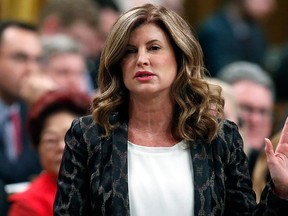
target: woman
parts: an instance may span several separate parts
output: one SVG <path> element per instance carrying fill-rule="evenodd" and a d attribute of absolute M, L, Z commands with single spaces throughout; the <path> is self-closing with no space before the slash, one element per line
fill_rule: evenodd
<path fill-rule="evenodd" d="M 70 126 L 73 119 L 79 116 L 87 114 L 89 110 L 91 101 L 90 97 L 83 93 L 71 91 L 52 91 L 46 93 L 37 100 L 29 112 L 28 119 L 28 127 L 32 142 L 37 150 L 43 167 L 43 172 L 33 180 L 28 189 L 24 192 L 13 194 L 8 198 L 11 203 L 11 207 L 9 211 L 9 216 L 24 216 L 26 215 L 49 216 L 53 215 L 53 204 L 56 192 L 56 182 L 58 175 L 59 169 L 64 148 L 64 136 Z"/>
<path fill-rule="evenodd" d="M 76 120 L 66 134 L 66 145 L 58 179 L 58 188 L 54 205 L 54 215 L 173 215 L 261 215 L 274 210 L 279 206 L 256 205 L 250 177 L 248 171 L 242 140 L 234 123 L 222 120 L 224 102 L 219 93 L 209 87 L 204 78 L 204 71 L 200 46 L 192 34 L 186 22 L 175 13 L 160 6 L 148 4 L 132 9 L 121 15 L 114 25 L 107 39 L 101 58 L 99 77 L 101 94 L 93 100 L 93 115 Z M 277 162 L 270 143 L 267 139 L 268 162 L 273 170 L 275 189 L 278 195 L 288 198 L 287 182 L 281 182 L 284 176 L 278 176 L 277 172 L 287 176 L 287 165 L 272 166 Z M 269 184 L 263 196 L 266 200 L 281 199 L 274 195 Z M 277 154 L 285 159 L 283 149 L 287 139 L 284 135 Z M 288 132 L 288 125 L 283 129 Z M 285 190 L 280 190 L 283 183 Z"/>

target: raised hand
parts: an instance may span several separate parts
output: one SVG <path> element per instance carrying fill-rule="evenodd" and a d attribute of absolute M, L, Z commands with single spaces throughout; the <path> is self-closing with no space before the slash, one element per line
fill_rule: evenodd
<path fill-rule="evenodd" d="M 285 124 L 282 130 L 280 139 L 275 151 L 276 152 L 274 152 L 272 144 L 270 140 L 266 138 L 265 141 L 266 146 L 265 149 L 266 154 L 267 158 L 267 162 L 271 177 L 275 186 L 275 188 L 274 192 L 280 197 L 286 199 L 288 199 L 288 118 L 287 116 Z"/>

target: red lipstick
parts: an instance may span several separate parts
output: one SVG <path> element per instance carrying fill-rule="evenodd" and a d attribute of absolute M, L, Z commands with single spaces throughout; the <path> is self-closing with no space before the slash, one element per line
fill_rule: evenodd
<path fill-rule="evenodd" d="M 147 71 L 140 71 L 136 72 L 136 73 L 134 77 L 136 80 L 143 81 L 147 81 L 152 79 L 155 74 L 151 72 Z"/>

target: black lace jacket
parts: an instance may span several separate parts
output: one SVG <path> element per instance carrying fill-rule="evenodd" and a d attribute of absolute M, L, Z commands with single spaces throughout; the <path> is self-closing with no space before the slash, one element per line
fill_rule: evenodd
<path fill-rule="evenodd" d="M 94 123 L 91 116 L 86 116 L 79 119 L 75 120 L 66 135 L 66 145 L 59 174 L 58 183 L 58 188 L 54 205 L 54 216 L 67 215 L 87 216 L 92 215 L 96 216 L 105 215 L 122 216 L 129 215 L 128 177 L 127 172 L 127 124 L 123 123 L 114 131 L 110 139 L 99 138 L 103 133 L 103 129 Z M 263 191 L 260 204 L 256 204 L 248 169 L 247 159 L 242 149 L 243 144 L 236 125 L 225 120 L 218 136 L 210 145 L 202 140 L 200 140 L 192 144 L 191 151 L 194 176 L 194 216 L 218 216 L 223 215 L 227 216 L 262 215 L 281 215 L 279 212 L 288 207 L 288 202 L 280 199 L 273 194 L 270 184 Z M 181 215 L 181 209 L 178 214 Z"/>

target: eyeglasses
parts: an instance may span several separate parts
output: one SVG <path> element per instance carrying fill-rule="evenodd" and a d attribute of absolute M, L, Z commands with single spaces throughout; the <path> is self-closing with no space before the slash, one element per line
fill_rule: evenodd
<path fill-rule="evenodd" d="M 255 107 L 250 105 L 244 104 L 240 104 L 240 111 L 245 115 L 250 116 L 254 114 L 258 114 L 260 116 L 264 119 L 271 119 L 273 116 L 273 111 L 271 109 L 267 108 Z"/>
<path fill-rule="evenodd" d="M 41 142 L 40 140 L 42 147 L 43 145 L 46 150 L 52 150 L 56 149 L 59 145 L 63 143 L 64 139 L 64 137 L 57 136 L 53 136 L 49 135 L 48 136 L 44 135 L 41 139 Z"/>
<path fill-rule="evenodd" d="M 42 62 L 42 57 L 40 56 L 29 56 L 28 54 L 21 52 L 14 52 L 16 53 L 7 54 L 3 53 L 0 55 L 9 59 L 15 63 L 18 64 L 25 64 L 29 62 L 31 62 L 39 64 Z"/>

